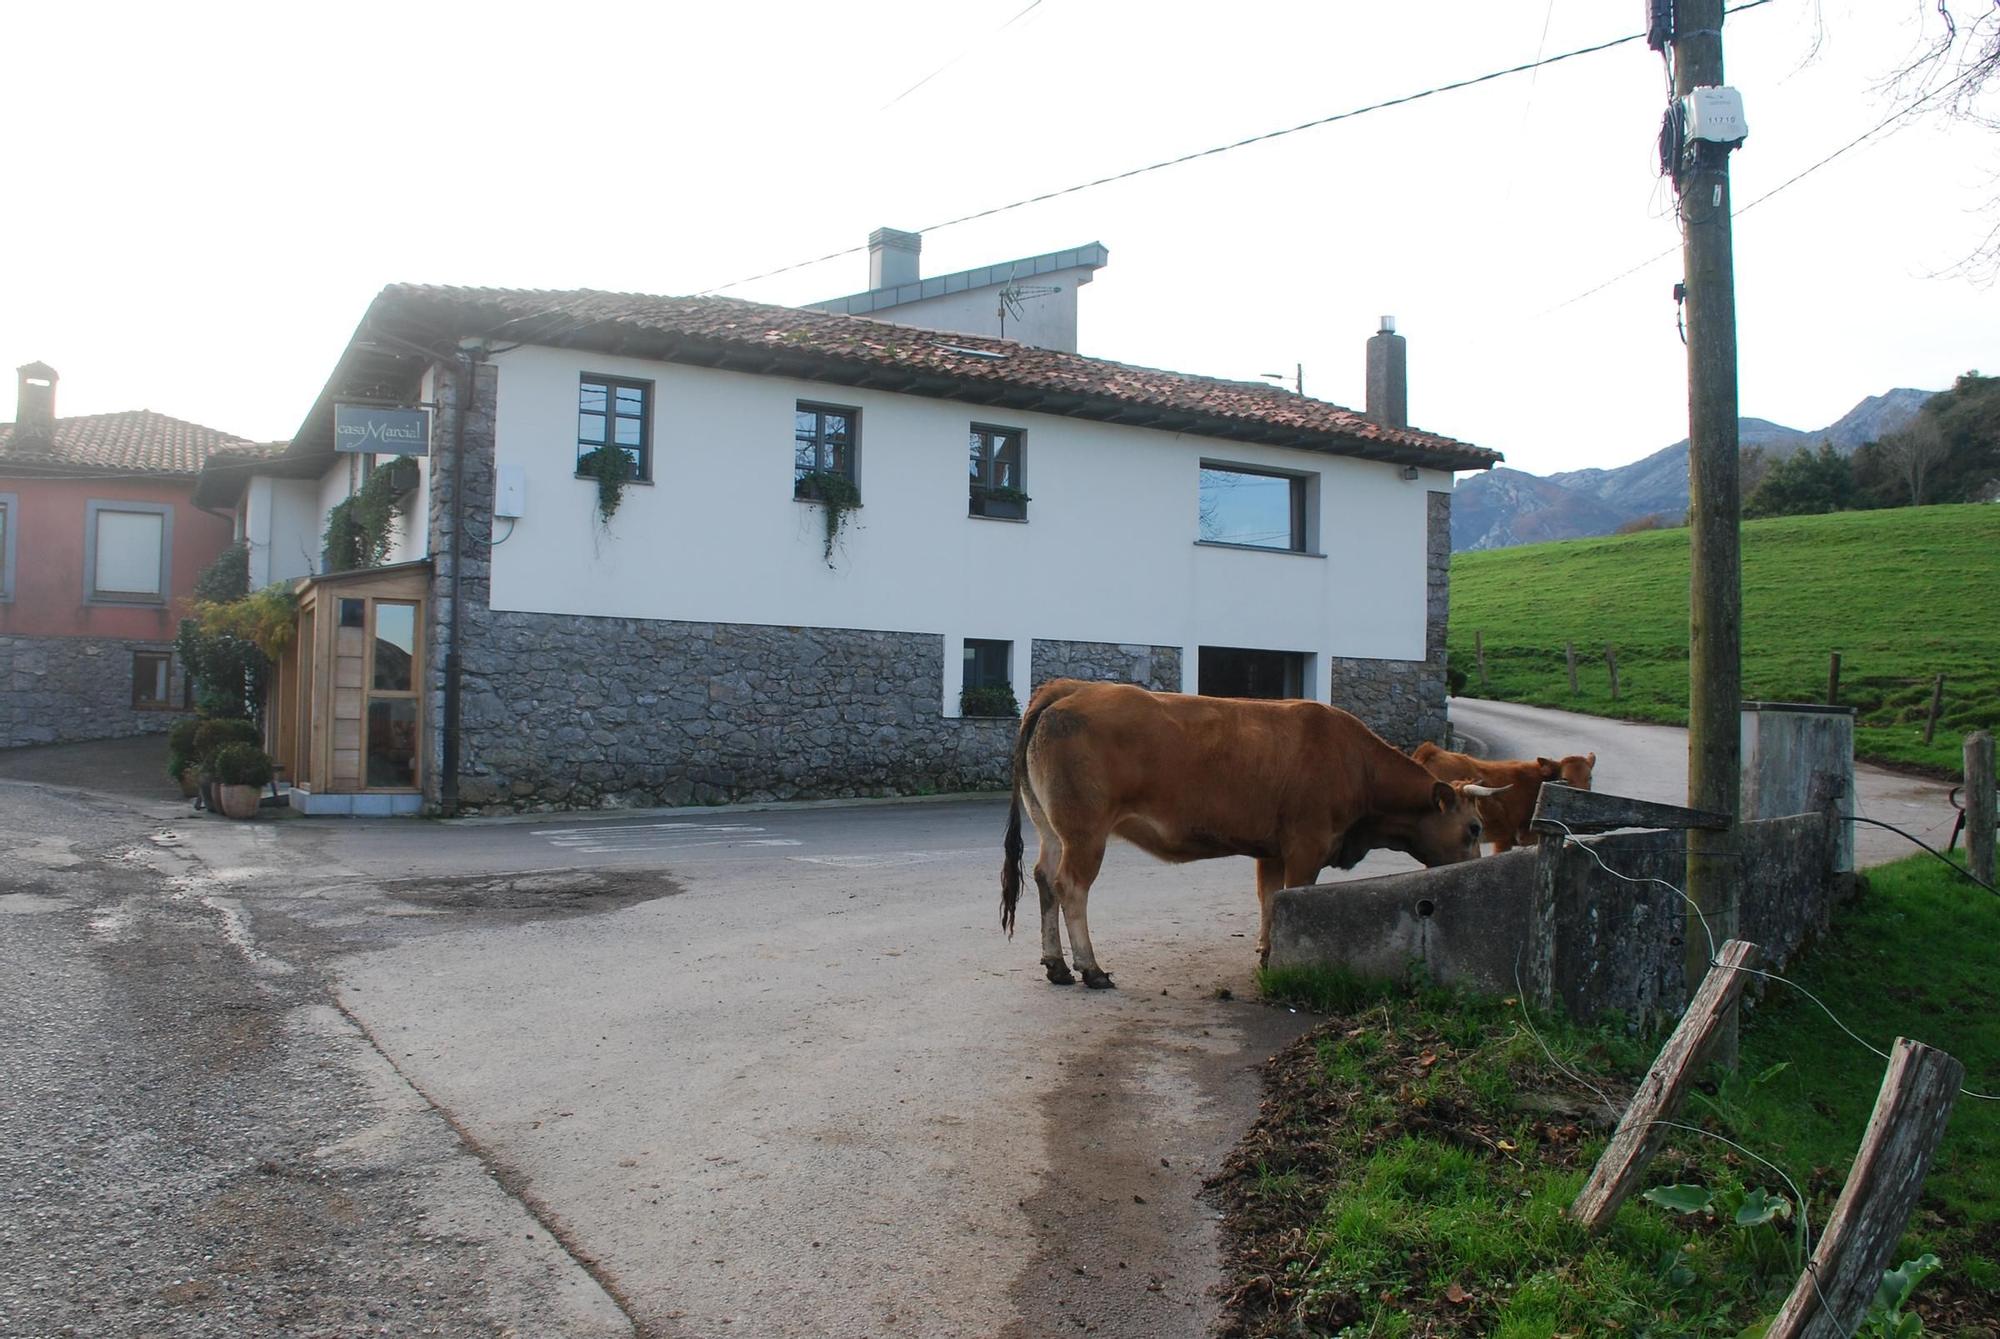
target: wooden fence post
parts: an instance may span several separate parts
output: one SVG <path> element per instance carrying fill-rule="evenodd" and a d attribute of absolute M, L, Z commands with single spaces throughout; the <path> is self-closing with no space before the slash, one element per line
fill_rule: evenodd
<path fill-rule="evenodd" d="M 1618 700 L 1619 693 L 1618 669 L 1615 648 L 1612 644 L 1606 644 L 1604 654 L 1609 671 L 1610 691 L 1610 696 L 1613 701 Z"/>
<path fill-rule="evenodd" d="M 1488 686 L 1487 670 L 1483 647 L 1483 632 L 1475 629 L 1475 657 L 1477 670 L 1482 691 L 1486 690 Z"/>
<path fill-rule="evenodd" d="M 1841 663 L 1841 652 L 1830 652 L 1826 705 L 1839 705 L 1839 686 Z"/>
<path fill-rule="evenodd" d="M 1669 1127 L 1659 1123 L 1671 1118 L 1698 1075 L 1697 1068 L 1733 1011 L 1748 976 L 1741 968 L 1754 966 L 1760 948 L 1745 941 L 1727 940 L 1674 1031 L 1639 1086 L 1584 1188 L 1566 1213 L 1593 1235 L 1608 1225 L 1636 1185 L 1667 1136 Z"/>
<path fill-rule="evenodd" d="M 1573 642 L 1567 642 L 1566 647 L 1569 691 L 1572 698 L 1578 694 L 1578 685 L 1576 661 L 1576 654 Z"/>
<path fill-rule="evenodd" d="M 1862 1144 L 1807 1270 L 1767 1330 L 1765 1339 L 1843 1339 L 1854 1334 L 1874 1299 L 1889 1259 L 1904 1231 L 1965 1075 L 1964 1067 L 1950 1054 L 1898 1037 Z"/>
<path fill-rule="evenodd" d="M 1946 677 L 1944 673 L 1939 673 L 1935 679 L 1933 693 L 1923 738 L 1923 742 L 1927 745 L 1932 743 L 1937 722 L 1941 713 Z"/>
<path fill-rule="evenodd" d="M 1963 798 L 1969 867 L 1974 877 L 1990 885 L 1995 879 L 1995 837 L 1996 803 L 1994 738 L 1988 731 L 1980 730 L 1966 736 L 1963 747 L 1964 783 Z"/>

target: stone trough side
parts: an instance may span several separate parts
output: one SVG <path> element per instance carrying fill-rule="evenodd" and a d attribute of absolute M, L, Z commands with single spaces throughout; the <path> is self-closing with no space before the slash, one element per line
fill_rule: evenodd
<path fill-rule="evenodd" d="M 1415 976 L 1488 994 L 1516 994 L 1516 971 L 1527 971 L 1522 958 L 1531 903 L 1536 851 L 1522 849 L 1457 865 L 1329 885 L 1279 891 L 1273 910 L 1271 967 L 1333 966 L 1370 979 L 1405 980 Z"/>
<path fill-rule="evenodd" d="M 1684 881 L 1685 832 L 1641 831 L 1584 839 L 1623 880 L 1608 873 L 1588 851 L 1550 839 L 1538 847 L 1442 868 L 1279 892 L 1273 908 L 1272 967 L 1333 967 L 1376 980 L 1424 979 L 1485 994 L 1521 995 L 1584 1022 L 1615 1011 L 1640 1028 L 1680 1015 L 1688 997 L 1683 945 L 1685 901 L 1670 886 Z M 1838 822 L 1821 813 L 1745 822 L 1740 831 L 1747 871 L 1739 925 L 1732 933 L 1716 926 L 1716 938 L 1747 938 L 1765 949 L 1764 967 L 1778 971 L 1825 929 L 1837 891 Z"/>

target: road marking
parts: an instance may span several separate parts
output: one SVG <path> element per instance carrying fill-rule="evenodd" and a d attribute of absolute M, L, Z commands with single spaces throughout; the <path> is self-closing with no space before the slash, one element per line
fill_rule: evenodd
<path fill-rule="evenodd" d="M 684 850 L 708 847 L 797 847 L 804 843 L 796 839 L 760 836 L 768 830 L 761 826 L 738 823 L 662 822 L 654 823 L 607 823 L 581 827 L 532 830 L 531 834 L 560 849 L 589 854 Z"/>
<path fill-rule="evenodd" d="M 930 863 L 992 853 L 988 847 L 976 847 L 945 850 L 888 852 L 852 855 L 808 856 L 789 856 L 790 860 L 842 868 L 873 868 Z"/>

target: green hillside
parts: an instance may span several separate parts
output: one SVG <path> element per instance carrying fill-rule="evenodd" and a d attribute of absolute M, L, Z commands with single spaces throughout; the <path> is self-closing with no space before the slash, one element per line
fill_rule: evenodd
<path fill-rule="evenodd" d="M 1748 522 L 1743 527 L 1743 696 L 1778 701 L 1824 701 L 1830 651 L 1842 654 L 1841 701 L 1858 709 L 1856 747 L 1860 756 L 1959 771 L 1962 734 L 2000 722 L 2000 505 L 1966 505 L 1839 513 Z M 1677 529 L 1454 555 L 1451 575 L 1450 663 L 1467 676 L 1463 694 L 1684 726 L 1687 700 L 1688 531 Z M 1921 739 L 1936 674 L 1946 674 L 1944 707 L 1932 746 Z M 1621 696 L 1611 700 L 1605 644 L 1616 647 Z M 1564 645 L 1577 645 L 1579 692 L 1569 693 Z M 1483 634 L 1488 683 L 1482 688 L 1474 660 L 1475 631 Z"/>

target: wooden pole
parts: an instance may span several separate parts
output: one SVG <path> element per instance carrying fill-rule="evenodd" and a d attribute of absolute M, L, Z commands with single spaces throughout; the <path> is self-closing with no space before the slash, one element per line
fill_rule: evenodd
<path fill-rule="evenodd" d="M 1573 642 L 1568 642 L 1566 648 L 1569 693 L 1573 697 L 1578 694 L 1578 684 L 1576 654 Z"/>
<path fill-rule="evenodd" d="M 1928 745 L 1932 743 L 1936 727 L 1942 708 L 1946 678 L 1945 674 L 1939 673 L 1935 678 L 1933 692 L 1922 742 Z"/>
<path fill-rule="evenodd" d="M 1568 1210 L 1568 1216 L 1593 1235 L 1609 1225 L 1620 1205 L 1636 1187 L 1670 1130 L 1660 1122 L 1671 1119 L 1699 1074 L 1698 1067 L 1732 1012 L 1748 976 L 1741 968 L 1754 966 L 1760 951 L 1757 945 L 1733 939 L 1723 945 L 1682 1018 L 1638 1088 L 1586 1184 Z"/>
<path fill-rule="evenodd" d="M 1963 747 L 1965 785 L 1963 795 L 1969 868 L 1973 876 L 1991 885 L 1995 878 L 1996 803 L 1994 738 L 1989 732 L 1981 730 L 1967 735 Z"/>
<path fill-rule="evenodd" d="M 1841 665 L 1841 653 L 1834 651 L 1830 655 L 1826 701 L 1827 705 L 1839 705 L 1839 685 Z"/>
<path fill-rule="evenodd" d="M 1675 181 L 1683 236 L 1689 384 L 1690 661 L 1688 807 L 1737 814 L 1740 810 L 1740 510 L 1736 317 L 1733 278 L 1732 203 L 1726 145 L 1688 140 L 1676 153 Z M 1733 825 L 1720 833 L 1692 832 L 1689 838 L 1686 891 L 1719 937 L 1733 937 L 1738 917 L 1737 833 Z M 1724 84 L 1722 0 L 1678 0 L 1674 10 L 1675 96 L 1687 97 L 1695 87 Z M 1692 906 L 1686 919 L 1687 980 L 1697 980 L 1706 962 L 1707 945 Z M 1717 1060 L 1733 1068 L 1735 1060 L 1734 1016 L 1717 1041 Z"/>
<path fill-rule="evenodd" d="M 1766 1339 L 1845 1339 L 1855 1333 L 1875 1297 L 1884 1270 L 1903 1233 L 1964 1078 L 1964 1066 L 1948 1054 L 1902 1038 L 1897 1040 L 1863 1141 L 1809 1267 L 1766 1332 Z"/>
<path fill-rule="evenodd" d="M 1619 697 L 1619 688 L 1618 671 L 1615 647 L 1607 643 L 1604 653 L 1609 672 L 1610 696 L 1613 701 L 1617 701 Z"/>
<path fill-rule="evenodd" d="M 1480 685 L 1483 692 L 1488 688 L 1487 670 L 1483 647 L 1483 633 L 1479 630 L 1475 630 L 1475 656 Z"/>

